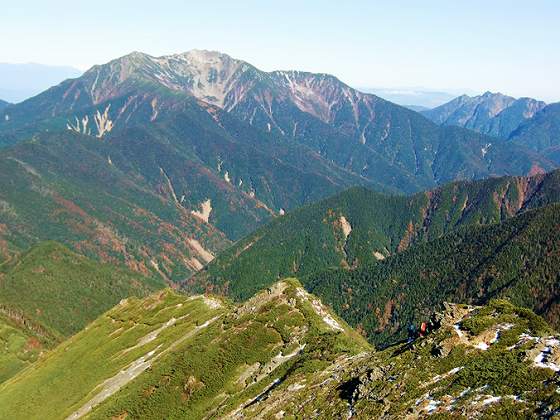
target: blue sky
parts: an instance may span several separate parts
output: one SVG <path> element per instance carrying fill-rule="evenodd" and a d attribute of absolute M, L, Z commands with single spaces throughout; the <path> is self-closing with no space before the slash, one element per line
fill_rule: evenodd
<path fill-rule="evenodd" d="M 250 62 L 263 70 L 294 69 L 333 73 L 354 87 L 414 87 L 471 92 L 498 91 L 516 96 L 531 96 L 550 101 L 560 101 L 560 1 L 552 0 L 521 1 L 517 0 L 331 1 L 244 1 L 106 0 L 91 1 L 20 0 L 1 5 L 0 24 L 0 62 L 30 62 L 71 65 L 84 69 L 136 50 L 157 56 L 197 48 L 218 50 Z"/>

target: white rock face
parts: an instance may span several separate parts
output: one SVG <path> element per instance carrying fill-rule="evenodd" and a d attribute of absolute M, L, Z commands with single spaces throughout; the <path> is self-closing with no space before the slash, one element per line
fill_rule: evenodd
<path fill-rule="evenodd" d="M 155 66 L 155 80 L 167 87 L 176 90 L 185 91 L 198 98 L 221 108 L 225 107 L 226 98 L 230 92 L 234 103 L 236 94 L 244 94 L 240 92 L 235 92 L 235 83 L 243 72 L 250 68 L 248 64 L 242 61 L 234 59 L 224 54 L 212 51 L 200 50 L 192 50 L 185 53 L 159 57 L 147 57 Z"/>
<path fill-rule="evenodd" d="M 156 120 L 159 112 L 158 107 L 158 103 L 157 98 L 153 98 L 150 104 L 152 108 L 152 114 L 150 118 L 150 121 L 153 122 Z"/>
<path fill-rule="evenodd" d="M 205 249 L 200 243 L 200 242 L 195 239 L 189 238 L 191 239 L 187 239 L 188 244 L 189 244 L 206 263 L 210 262 L 214 259 L 214 255 L 210 252 Z"/>
<path fill-rule="evenodd" d="M 75 118 L 75 123 L 73 123 L 69 121 L 67 122 L 66 126 L 68 130 L 73 131 L 77 133 L 89 135 L 91 134 L 91 129 L 88 128 L 89 118 L 86 114 L 81 120 L 76 117 Z"/>
<path fill-rule="evenodd" d="M 350 234 L 352 230 L 352 228 L 345 216 L 341 215 L 339 218 L 339 222 L 345 239 L 346 240 Z"/>
<path fill-rule="evenodd" d="M 102 115 L 98 109 L 94 116 L 94 120 L 98 131 L 97 137 L 100 138 L 104 136 L 105 134 L 110 132 L 113 128 L 113 123 L 110 119 L 108 114 L 111 105 L 107 105 Z"/>
<path fill-rule="evenodd" d="M 491 146 L 491 143 L 487 143 L 484 147 L 481 148 L 481 153 L 483 158 L 485 157 L 489 150 Z"/>
<path fill-rule="evenodd" d="M 200 211 L 192 210 L 191 213 L 195 216 L 201 219 L 207 223 L 209 223 L 209 218 L 212 211 L 212 207 L 210 198 L 201 203 L 200 206 L 201 210 Z"/>

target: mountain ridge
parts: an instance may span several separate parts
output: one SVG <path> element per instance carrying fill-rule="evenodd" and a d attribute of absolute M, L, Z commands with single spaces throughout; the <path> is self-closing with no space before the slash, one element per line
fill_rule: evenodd
<path fill-rule="evenodd" d="M 535 116 L 541 110 L 546 107 L 546 103 L 532 98 L 515 98 L 499 93 L 493 93 L 488 91 L 481 95 L 475 96 L 462 95 L 442 105 L 430 110 L 420 111 L 423 115 L 440 125 L 454 125 L 475 130 L 481 133 L 500 138 L 508 139 L 518 127 Z"/>
<path fill-rule="evenodd" d="M 407 197 L 386 195 L 363 188 L 354 188 L 282 216 L 222 252 L 219 257 L 187 281 L 184 286 L 200 291 L 207 286 L 214 290 L 221 290 L 238 299 L 245 297 L 279 276 L 293 275 L 304 276 L 322 266 L 354 268 L 362 264 L 372 263 L 396 254 L 416 244 L 435 239 L 462 226 L 484 225 L 503 221 L 531 208 L 535 208 L 560 201 L 559 179 L 560 170 L 548 174 L 529 177 L 504 177 L 479 181 L 451 183 L 433 190 Z"/>
<path fill-rule="evenodd" d="M 235 305 L 213 296 L 182 296 L 168 289 L 145 298 L 124 300 L 14 378 L 0 385 L 0 415 L 9 418 L 112 418 L 116 417 L 165 418 L 283 418 L 291 416 L 337 418 L 343 417 L 396 418 L 437 414 L 465 415 L 470 417 L 501 416 L 523 413 L 530 416 L 545 416 L 555 412 L 558 403 L 556 374 L 560 352 L 559 336 L 539 317 L 506 301 L 496 300 L 483 307 L 446 303 L 443 311 L 432 315 L 430 333 L 377 352 L 316 298 L 304 291 L 297 279 L 283 279 L 257 294 L 244 304 Z M 24 404 L 31 399 L 37 404 Z"/>
<path fill-rule="evenodd" d="M 370 94 L 363 93 L 351 88 L 332 75 L 293 71 L 262 72 L 249 64 L 220 53 L 195 50 L 187 53 L 158 57 L 134 53 L 91 68 L 81 78 L 67 81 L 37 97 L 4 111 L 5 121 L 0 121 L 0 131 L 18 137 L 33 130 L 38 121 L 67 116 L 65 128 L 93 134 L 101 137 L 130 124 L 151 124 L 173 109 L 186 95 L 204 103 L 204 107 L 220 125 L 220 116 L 215 107 L 242 120 L 249 126 L 265 132 L 276 132 L 281 140 L 291 138 L 339 166 L 377 183 L 410 192 L 459 178 L 478 178 L 496 174 L 526 174 L 534 164 L 549 170 L 554 166 L 549 162 L 543 161 L 520 146 L 507 146 L 501 142 L 456 129 L 439 128 L 427 122 L 416 113 Z M 482 151 L 488 143 L 493 145 L 490 155 Z M 28 114 L 34 114 L 35 122 L 26 120 Z M 93 109 L 83 116 L 83 110 Z M 513 162 L 511 158 L 508 154 L 517 156 Z"/>
<path fill-rule="evenodd" d="M 282 216 L 226 250 L 201 270 L 183 283 L 185 291 L 210 291 L 241 300 L 285 275 L 298 276 L 306 287 L 332 306 L 352 325 L 365 331 L 372 342 L 385 345 L 396 337 L 402 337 L 409 321 L 416 321 L 444 299 L 472 303 L 485 303 L 489 297 L 507 296 L 517 304 L 532 308 L 555 325 L 559 325 L 554 302 L 557 298 L 554 283 L 558 220 L 557 211 L 560 200 L 560 170 L 549 174 L 530 177 L 508 177 L 472 182 L 458 182 L 410 197 L 391 197 L 362 188 L 356 188 Z M 532 291 L 524 293 L 520 292 L 524 287 Z"/>

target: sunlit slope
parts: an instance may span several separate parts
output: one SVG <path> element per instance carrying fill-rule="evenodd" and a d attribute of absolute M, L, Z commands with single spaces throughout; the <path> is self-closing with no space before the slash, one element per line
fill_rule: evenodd
<path fill-rule="evenodd" d="M 301 378 L 327 366 L 336 358 L 344 354 L 351 355 L 370 348 L 368 344 L 334 315 L 314 297 L 306 293 L 296 280 L 287 280 L 276 284 L 238 307 L 217 299 L 205 297 L 188 297 L 166 290 L 143 300 L 131 299 L 122 302 L 34 365 L 0 387 L 0 417 L 19 418 L 60 418 L 87 415 L 93 418 L 105 418 L 127 414 L 134 418 L 198 418 L 213 410 L 217 416 L 241 410 L 285 377 L 296 375 Z"/>

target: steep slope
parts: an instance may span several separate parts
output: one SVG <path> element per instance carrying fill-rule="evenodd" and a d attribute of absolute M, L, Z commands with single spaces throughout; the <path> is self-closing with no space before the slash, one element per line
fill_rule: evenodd
<path fill-rule="evenodd" d="M 432 333 L 411 343 L 393 346 L 381 352 L 363 353 L 355 357 L 340 358 L 335 364 L 300 383 L 293 381 L 275 389 L 264 399 L 243 411 L 244 418 L 368 418 L 402 419 L 407 418 L 426 418 L 432 415 L 438 418 L 548 418 L 558 414 L 560 399 L 557 394 L 560 347 L 557 334 L 552 335 L 546 323 L 529 311 L 517 308 L 505 301 L 494 301 L 486 307 L 478 308 L 461 305 L 446 305 L 446 310 L 432 317 L 440 326 Z"/>
<path fill-rule="evenodd" d="M 5 101 L 0 99 L 0 111 L 2 111 L 5 107 L 9 105 L 9 103 Z"/>
<path fill-rule="evenodd" d="M 30 364 L 36 361 L 39 356 L 48 345 L 32 332 L 19 326 L 7 317 L 0 315 L 0 383 L 5 381 Z"/>
<path fill-rule="evenodd" d="M 560 103 L 556 103 L 547 106 L 533 117 L 533 118 L 520 126 L 516 131 L 512 133 L 510 140 L 515 144 L 523 145 L 532 149 L 544 155 L 549 159 L 556 162 L 560 162 Z"/>
<path fill-rule="evenodd" d="M 361 338 L 339 321 L 315 298 L 304 291 L 296 280 L 285 280 L 260 293 L 243 305 L 235 308 L 217 298 L 180 296 L 168 290 L 143 300 L 131 299 L 123 302 L 14 378 L 0 385 L 0 417 L 13 419 L 112 418 L 315 418 L 389 418 L 420 417 L 433 414 L 470 418 L 501 416 L 545 417 L 553 415 L 560 405 L 557 392 L 560 346 L 558 338 L 543 320 L 529 311 L 517 308 L 504 301 L 494 301 L 482 308 L 463 305 L 446 305 L 446 310 L 432 317 L 432 330 L 428 336 L 375 352 Z"/>
<path fill-rule="evenodd" d="M 0 157 L 0 178 L 8 181 L 0 183 L 0 252 L 5 258 L 42 240 L 57 240 L 82 253 L 113 264 L 122 264 L 146 277 L 156 275 L 169 282 L 195 271 L 229 243 L 224 234 L 173 200 L 173 191 L 163 171 L 159 172 L 159 181 L 154 188 L 137 172 L 126 166 L 126 160 L 106 144 L 86 136 L 64 133 L 49 135 L 4 151 Z"/>
<path fill-rule="evenodd" d="M 465 95 L 458 97 L 447 103 L 430 110 L 422 111 L 422 114 L 436 123 L 443 125 L 453 125 L 471 129 L 477 132 L 500 138 L 507 139 L 520 125 L 529 120 L 546 106 L 544 102 L 529 98 L 521 98 L 517 99 L 498 93 L 487 92 L 482 95 L 473 97 Z"/>
<path fill-rule="evenodd" d="M 371 342 L 385 344 L 405 335 L 409 323 L 427 319 L 431 311 L 445 300 L 480 304 L 496 297 L 506 297 L 516 304 L 530 308 L 547 319 L 554 326 L 560 325 L 559 308 L 560 299 L 558 277 L 560 266 L 560 205 L 554 204 L 546 207 L 530 211 L 498 224 L 465 228 L 424 244 L 419 244 L 406 251 L 373 265 L 364 266 L 352 271 L 337 269 L 317 272 L 302 280 L 308 289 L 330 304 L 345 319 L 354 326 L 360 325 L 367 333 Z"/>
<path fill-rule="evenodd" d="M 553 164 L 521 146 L 505 145 L 503 141 L 490 138 L 457 128 L 440 127 L 410 110 L 393 104 L 375 96 L 356 91 L 330 75 L 291 71 L 263 72 L 247 63 L 216 52 L 194 50 L 183 54 L 158 57 L 135 53 L 92 68 L 80 78 L 67 81 L 24 103 L 4 109 L 0 122 L 1 141 L 6 144 L 28 137 L 40 129 L 66 128 L 102 138 L 132 126 L 151 126 L 167 116 L 183 113 L 181 104 L 188 98 L 197 100 L 199 106 L 214 118 L 217 125 L 230 130 L 221 122 L 223 113 L 229 114 L 246 123 L 237 127 L 241 138 L 247 137 L 243 132 L 273 133 L 280 142 L 292 140 L 314 152 L 315 158 L 387 187 L 407 192 L 417 191 L 449 180 L 479 178 L 495 174 L 527 174 L 534 165 L 549 170 Z M 266 145 L 260 145 L 260 151 L 267 150 Z"/>
<path fill-rule="evenodd" d="M 287 280 L 276 284 L 239 307 L 234 307 L 218 299 L 200 296 L 188 297 L 166 290 L 143 300 L 131 299 L 124 301 L 25 371 L 0 387 L 0 418 L 76 418 L 86 415 L 90 418 L 125 416 L 136 418 L 201 418 L 206 415 L 218 417 L 237 414 L 261 399 L 288 378 L 300 378 L 329 366 L 339 357 L 348 357 L 370 348 L 364 340 L 333 315 L 315 298 L 304 291 L 296 280 Z M 21 404 L 23 400 L 34 403 Z"/>
<path fill-rule="evenodd" d="M 363 189 L 353 189 L 288 214 L 275 220 L 225 251 L 201 271 L 184 283 L 186 290 L 211 290 L 229 295 L 237 299 L 244 299 L 282 277 L 294 274 L 302 278 L 330 267 L 355 268 L 361 265 L 380 261 L 405 250 L 415 244 L 438 238 L 462 226 L 475 226 L 499 222 L 529 209 L 560 201 L 560 170 L 546 175 L 496 178 L 483 181 L 452 183 L 436 190 L 408 197 L 389 196 Z"/>
<path fill-rule="evenodd" d="M 128 296 L 144 296 L 157 289 L 164 287 L 165 282 L 155 279 L 143 279 L 139 281 L 139 276 L 127 270 L 120 269 L 110 265 L 100 264 L 74 252 L 55 242 L 43 242 L 8 262 L 1 265 L 0 303 L 4 313 L 8 311 L 20 313 L 22 318 L 31 325 L 37 324 L 45 327 L 52 336 L 67 337 L 79 331 L 100 314 L 113 306 L 121 299 Z"/>
<path fill-rule="evenodd" d="M 93 261 L 83 256 L 76 254 L 56 242 L 44 242 L 8 262 L 0 265 L 0 345 L 0 376 L 0 383 L 36 359 L 39 353 L 81 330 L 90 322 L 123 298 L 130 296 L 145 296 L 149 293 L 165 286 L 162 281 L 146 279 L 129 271 Z"/>

